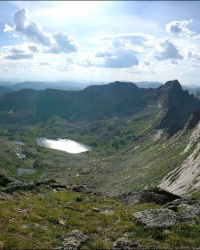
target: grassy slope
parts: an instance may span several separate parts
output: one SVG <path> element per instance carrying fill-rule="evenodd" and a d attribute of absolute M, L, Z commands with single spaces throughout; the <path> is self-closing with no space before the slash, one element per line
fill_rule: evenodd
<path fill-rule="evenodd" d="M 89 241 L 82 245 L 82 249 L 111 249 L 114 241 L 118 238 L 126 234 L 129 239 L 134 242 L 138 242 L 148 249 L 159 249 L 163 248 L 168 249 L 190 249 L 198 247 L 200 243 L 200 223 L 198 219 L 195 224 L 186 225 L 182 224 L 175 226 L 169 231 L 162 229 L 147 229 L 143 226 L 135 222 L 133 214 L 138 211 L 146 209 L 155 208 L 159 209 L 159 206 L 155 204 L 143 204 L 133 207 L 122 204 L 114 200 L 103 197 L 90 194 L 86 194 L 67 191 L 59 191 L 57 192 L 43 188 L 39 191 L 19 192 L 14 194 L 15 199 L 11 201 L 0 201 L 1 222 L 0 227 L 1 232 L 0 237 L 0 248 L 5 249 L 51 249 L 62 244 L 62 237 L 73 230 L 77 229 L 89 236 Z M 112 211 L 112 214 L 106 214 L 102 212 L 106 210 Z M 100 212 L 95 212 L 94 207 L 99 209 Z M 79 202 L 77 202 L 77 195 L 79 198 Z"/>

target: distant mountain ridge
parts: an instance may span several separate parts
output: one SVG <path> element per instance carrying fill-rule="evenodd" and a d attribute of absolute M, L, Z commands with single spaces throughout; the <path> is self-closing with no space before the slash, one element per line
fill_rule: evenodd
<path fill-rule="evenodd" d="M 104 119 L 111 117 L 127 117 L 135 114 L 143 110 L 148 105 L 154 105 L 159 107 L 162 114 L 162 118 L 157 128 L 166 128 L 169 133 L 173 133 L 178 130 L 181 129 L 190 117 L 192 112 L 200 108 L 200 101 L 188 92 L 183 90 L 180 84 L 177 80 L 170 81 L 156 89 L 149 89 L 139 88 L 136 84 L 128 82 L 121 82 L 117 81 L 109 84 L 101 85 L 94 85 L 87 87 L 83 90 L 75 91 L 67 91 L 51 89 L 42 90 L 38 91 L 29 89 L 23 89 L 0 97 L 0 111 L 6 111 L 13 110 L 16 114 L 24 116 L 28 114 L 31 116 L 34 121 L 44 121 L 55 115 L 71 121 L 79 121 L 84 120 L 89 122 Z"/>
<path fill-rule="evenodd" d="M 163 83 L 154 81 L 144 81 L 140 82 L 135 82 L 136 85 L 140 88 L 157 88 L 163 85 Z"/>
<path fill-rule="evenodd" d="M 26 81 L 24 82 L 18 83 L 6 85 L 2 84 L 3 85 L 6 87 L 8 87 L 13 90 L 17 91 L 18 90 L 25 89 L 44 90 L 48 88 L 52 89 L 69 90 L 82 90 L 88 86 L 92 85 L 93 84 L 100 85 L 105 84 L 104 82 L 84 83 L 70 81 L 48 82 L 38 82 L 30 81 Z"/>
<path fill-rule="evenodd" d="M 10 82 L 9 85 L 5 85 L 5 83 L 4 82 L 0 83 L 3 87 L 7 87 L 15 91 L 23 89 L 46 90 L 44 89 L 50 88 L 50 89 L 69 90 L 82 90 L 87 87 L 93 85 L 103 85 L 110 84 L 107 82 L 91 82 L 85 83 L 69 81 L 51 82 L 38 82 L 30 81 L 26 81 L 24 82 L 12 84 Z M 153 82 L 144 81 L 142 82 L 136 82 L 135 84 L 140 88 L 157 88 L 162 85 L 163 85 L 163 83 L 152 81 Z M 125 82 L 127 81 L 122 81 Z"/>
<path fill-rule="evenodd" d="M 5 94 L 15 91 L 7 87 L 0 86 L 0 95 L 1 95 Z"/>

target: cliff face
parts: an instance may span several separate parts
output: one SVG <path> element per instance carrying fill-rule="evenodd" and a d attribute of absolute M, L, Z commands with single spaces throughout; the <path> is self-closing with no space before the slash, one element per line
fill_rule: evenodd
<path fill-rule="evenodd" d="M 200 186 L 200 164 L 199 166 L 200 158 L 200 122 L 199 111 L 193 113 L 189 121 L 184 128 L 183 133 L 187 133 L 189 128 L 194 130 L 189 138 L 188 143 L 183 151 L 180 155 L 184 155 L 188 154 L 188 156 L 185 160 L 180 167 L 176 168 L 167 174 L 160 184 L 159 187 L 163 188 L 168 191 L 178 195 L 182 195 L 192 193 L 198 191 Z"/>

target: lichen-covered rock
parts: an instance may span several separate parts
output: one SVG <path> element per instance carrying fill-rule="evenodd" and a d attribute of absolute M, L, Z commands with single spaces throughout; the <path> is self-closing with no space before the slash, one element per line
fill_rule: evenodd
<path fill-rule="evenodd" d="M 172 202 L 168 203 L 163 207 L 166 208 L 173 210 L 177 212 L 182 216 L 184 216 L 192 219 L 192 218 L 196 216 L 196 217 L 200 217 L 200 202 L 198 200 L 191 198 L 182 198 L 175 200 Z"/>
<path fill-rule="evenodd" d="M 184 216 L 181 216 L 177 213 L 169 209 L 165 208 L 161 209 L 153 209 L 141 211 L 134 214 L 135 218 L 139 221 L 143 223 L 146 227 L 151 228 L 166 228 L 171 227 L 176 224 L 183 222 L 191 222 L 191 220 Z"/>
<path fill-rule="evenodd" d="M 140 245 L 138 243 L 134 243 L 127 239 L 128 238 L 122 237 L 120 238 L 119 238 L 114 242 L 113 247 L 112 249 L 115 250 L 129 250 L 138 249 L 142 249 Z"/>
<path fill-rule="evenodd" d="M 78 239 L 77 241 L 74 237 L 68 237 L 66 241 L 67 242 L 64 242 L 61 249 L 72 250 L 76 250 L 80 249 L 81 243 Z"/>
<path fill-rule="evenodd" d="M 90 239 L 89 238 L 88 236 L 83 234 L 82 232 L 78 230 L 75 230 L 71 232 L 63 237 L 63 241 L 61 246 L 55 249 L 60 250 L 79 250 L 81 246 L 81 244 L 86 242 Z"/>
<path fill-rule="evenodd" d="M 0 200 L 12 200 L 15 198 L 13 196 L 4 192 L 1 192 L 0 190 Z"/>

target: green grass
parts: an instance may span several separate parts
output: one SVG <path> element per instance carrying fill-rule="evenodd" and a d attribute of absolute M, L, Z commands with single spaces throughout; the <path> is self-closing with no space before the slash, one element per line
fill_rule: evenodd
<path fill-rule="evenodd" d="M 153 203 L 145 204 L 141 204 L 137 206 L 133 206 L 125 205 L 110 198 L 88 194 L 65 191 L 56 192 L 42 188 L 40 192 L 35 191 L 23 192 L 19 192 L 15 193 L 15 200 L 9 201 L 0 201 L 0 207 L 1 219 L 0 228 L 1 232 L 0 237 L 0 245 L 2 249 L 51 249 L 62 244 L 62 237 L 73 230 L 77 229 L 89 236 L 89 241 L 83 244 L 82 249 L 110 249 L 117 238 L 122 237 L 126 234 L 129 239 L 134 242 L 140 242 L 140 244 L 148 249 L 157 249 L 164 248 L 173 249 L 187 247 L 197 247 L 200 241 L 200 223 L 197 219 L 195 224 L 182 224 L 175 226 L 166 234 L 164 229 L 148 229 L 134 220 L 134 213 L 141 210 L 155 208 L 159 210 L 160 206 Z M 112 210 L 114 214 L 103 214 L 104 210 Z M 80 202 L 75 201 L 77 196 L 81 198 Z M 94 211 L 94 207 L 99 209 L 99 212 Z"/>

